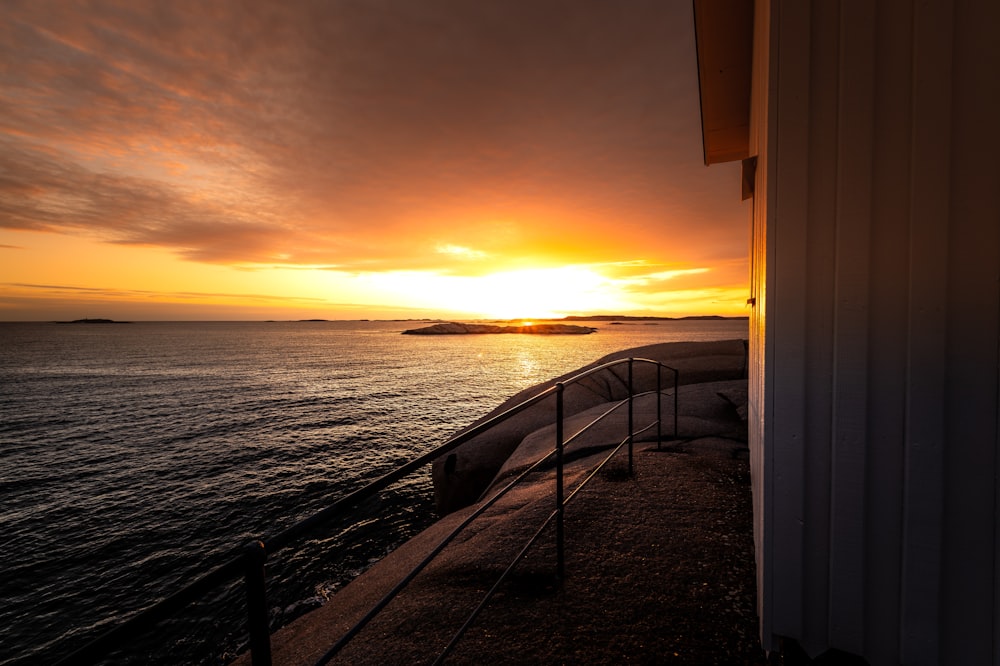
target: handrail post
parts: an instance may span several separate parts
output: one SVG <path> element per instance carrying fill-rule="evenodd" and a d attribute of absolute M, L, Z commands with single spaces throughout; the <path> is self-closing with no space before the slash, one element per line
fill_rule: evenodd
<path fill-rule="evenodd" d="M 674 405 L 673 414 L 674 428 L 673 439 L 678 440 L 678 400 L 679 378 L 679 371 L 675 368 L 673 369 L 674 379 Z"/>
<path fill-rule="evenodd" d="M 628 473 L 630 477 L 633 475 L 633 435 L 634 431 L 633 418 L 634 389 L 633 384 L 633 368 L 634 358 L 628 358 L 628 390 L 629 394 L 628 399 Z"/>
<path fill-rule="evenodd" d="M 564 580 L 565 568 L 564 523 L 563 455 L 564 451 L 564 386 L 561 382 L 556 384 L 557 389 L 556 394 L 556 502 L 557 506 L 556 527 L 557 576 L 559 581 Z"/>
<path fill-rule="evenodd" d="M 248 628 L 252 662 L 252 666 L 271 666 L 272 660 L 266 599 L 265 569 L 266 553 L 265 544 L 258 539 L 245 545 L 243 550 L 245 565 L 245 579 L 247 599 Z"/>
<path fill-rule="evenodd" d="M 662 436 L 662 370 L 663 366 L 661 363 L 657 363 L 656 369 L 657 375 L 657 387 L 656 391 L 657 399 L 657 450 L 661 450 Z"/>

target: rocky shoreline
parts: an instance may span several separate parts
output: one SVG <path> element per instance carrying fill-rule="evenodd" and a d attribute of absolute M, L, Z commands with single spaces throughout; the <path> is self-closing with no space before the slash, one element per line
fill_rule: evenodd
<path fill-rule="evenodd" d="M 639 358 L 658 361 L 678 370 L 681 395 L 687 395 L 680 403 L 678 418 L 682 436 L 738 431 L 741 426 L 738 422 L 719 421 L 726 415 L 738 420 L 737 403 L 746 403 L 747 346 L 741 339 L 728 341 L 666 343 L 624 350 L 603 357 L 589 365 L 520 392 L 468 427 L 473 427 L 584 371 L 618 359 Z M 533 451 L 538 449 L 531 443 L 539 438 L 552 441 L 555 417 L 553 401 L 546 401 L 535 405 L 464 444 L 448 456 L 435 462 L 432 470 L 437 510 L 444 514 L 476 501 L 503 470 L 510 471 L 509 459 L 522 460 L 526 456 L 514 454 L 523 444 Z M 567 386 L 564 393 L 564 413 L 570 417 L 627 397 L 627 366 L 623 365 Z M 635 392 L 654 391 L 657 386 L 657 376 L 651 365 L 635 364 L 633 381 Z M 595 434 L 580 441 L 574 448 L 593 445 Z M 672 384 L 672 377 L 665 375 L 661 378 L 664 390 Z M 730 386 L 709 386 L 714 382 L 737 382 Z M 735 392 L 728 399 L 717 395 L 718 391 Z M 621 429 L 620 414 L 610 427 Z M 686 388 L 696 385 L 707 385 L 699 389 Z M 600 431 L 607 436 L 607 426 Z"/>
<path fill-rule="evenodd" d="M 578 533 L 595 536 L 574 542 L 573 568 L 561 583 L 552 579 L 551 544 L 539 546 L 538 561 L 526 560 L 520 582 L 491 603 L 493 610 L 477 622 L 479 630 L 464 641 L 457 663 L 603 663 L 630 652 L 638 663 L 659 663 L 666 649 L 676 663 L 765 663 L 755 638 L 753 556 L 746 443 L 746 346 L 742 340 L 701 343 L 670 343 L 623 351 L 596 361 L 593 366 L 618 358 L 650 358 L 679 369 L 678 416 L 679 439 L 660 446 L 654 428 L 637 439 L 636 473 L 620 477 L 621 464 L 588 489 L 574 512 Z M 554 411 L 546 401 L 467 443 L 433 465 L 435 493 L 443 517 L 339 591 L 327 604 L 273 634 L 274 664 L 311 664 L 474 508 L 482 495 L 552 447 Z M 479 519 L 397 598 L 333 663 L 424 663 L 440 650 L 456 627 L 443 617 L 481 596 L 542 517 L 551 511 L 553 470 L 539 472 Z M 626 394 L 622 370 L 601 372 L 565 391 L 568 432 Z M 577 440 L 567 451 L 566 484 L 570 488 L 592 470 L 600 455 L 621 440 L 624 414 Z M 656 405 L 651 397 L 635 400 L 634 411 L 637 426 L 655 419 Z M 496 409 L 496 414 L 566 377 L 560 377 L 520 393 Z M 656 389 L 655 372 L 634 372 L 636 390 Z M 663 419 L 672 425 L 673 399 L 662 401 Z M 616 621 L 623 626 L 604 636 Z"/>

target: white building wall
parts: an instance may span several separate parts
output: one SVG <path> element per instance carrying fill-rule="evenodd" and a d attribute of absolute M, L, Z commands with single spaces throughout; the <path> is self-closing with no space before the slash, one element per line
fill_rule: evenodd
<path fill-rule="evenodd" d="M 777 649 L 776 636 L 794 638 L 812 655 L 834 648 L 865 656 L 873 664 L 1000 664 L 1000 388 L 1000 46 L 1000 4 L 989 0 L 879 0 L 758 1 L 751 150 L 758 157 L 753 225 L 751 414 L 757 419 L 751 437 L 762 639 L 767 649 Z"/>

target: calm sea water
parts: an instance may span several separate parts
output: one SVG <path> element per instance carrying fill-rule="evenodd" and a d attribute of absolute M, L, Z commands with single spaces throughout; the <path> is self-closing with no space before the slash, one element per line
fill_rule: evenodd
<path fill-rule="evenodd" d="M 518 391 L 623 349 L 658 342 L 746 337 L 746 321 L 689 321 L 597 325 L 599 332 L 585 336 L 402 336 L 415 322 L 245 322 L 82 325 L 0 323 L 0 534 L 5 542 L 0 567 L 0 663 L 48 663 L 231 556 L 248 539 L 278 532 L 351 490 L 435 446 Z M 367 521 L 377 506 L 360 507 L 361 526 L 333 525 L 292 554 L 269 563 L 269 596 L 275 626 L 322 602 L 335 589 L 433 519 L 429 470 L 380 498 L 388 516 L 379 522 Z M 242 603 L 237 590 L 225 590 L 116 654 L 114 663 L 223 663 L 242 645 Z"/>

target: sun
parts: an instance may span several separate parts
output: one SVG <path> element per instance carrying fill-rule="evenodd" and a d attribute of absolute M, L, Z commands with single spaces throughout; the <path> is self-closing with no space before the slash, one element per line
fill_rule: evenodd
<path fill-rule="evenodd" d="M 415 307 L 466 313 L 472 318 L 507 319 L 521 319 L 526 326 L 538 319 L 553 319 L 576 313 L 617 310 L 625 304 L 614 282 L 588 267 L 567 266 L 563 267 L 526 269 L 496 272 L 480 276 L 460 276 L 410 272 L 406 273 L 384 274 L 379 277 L 382 288 L 390 290 Z"/>
<path fill-rule="evenodd" d="M 569 314 L 605 308 L 616 309 L 618 301 L 610 295 L 610 286 L 604 277 L 589 269 L 570 267 L 561 267 L 499 272 L 475 278 L 468 278 L 456 285 L 446 299 L 464 310 L 477 313 L 481 316 L 502 319 L 522 318 L 527 326 L 532 320 L 558 318 Z"/>

